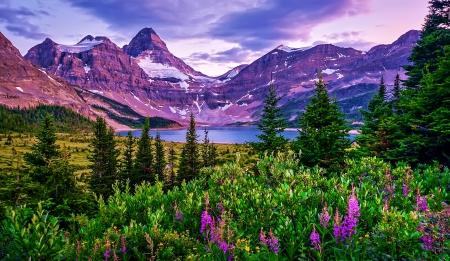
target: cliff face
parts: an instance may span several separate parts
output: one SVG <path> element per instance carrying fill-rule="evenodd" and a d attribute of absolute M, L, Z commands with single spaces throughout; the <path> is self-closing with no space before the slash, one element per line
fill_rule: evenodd
<path fill-rule="evenodd" d="M 331 94 L 340 101 L 344 112 L 358 114 L 360 108 L 365 107 L 376 89 L 382 74 L 389 86 L 398 72 L 405 78 L 401 67 L 409 63 L 407 59 L 420 36 L 418 31 L 407 32 L 392 44 L 375 46 L 368 52 L 326 44 L 307 48 L 292 48 L 281 45 L 248 65 L 242 65 L 218 77 L 209 77 L 193 69 L 171 53 L 162 39 L 150 28 L 143 28 L 124 48 L 119 48 L 107 38 L 87 36 L 75 45 L 64 45 L 55 43 L 49 39 L 31 49 L 25 57 L 48 72 L 62 77 L 70 83 L 128 106 L 140 114 L 147 116 L 159 116 L 182 121 L 187 119 L 188 113 L 194 113 L 198 122 L 210 124 L 223 124 L 241 121 L 254 121 L 258 119 L 266 91 L 271 79 L 278 88 L 278 94 L 284 97 L 280 102 L 287 116 L 293 120 L 303 108 L 312 94 L 314 83 L 318 78 L 317 71 L 320 69 Z"/>
<path fill-rule="evenodd" d="M 91 115 L 89 108 L 77 94 L 74 88 L 63 79 L 45 71 L 22 57 L 20 53 L 4 35 L 0 32 L 0 103 L 10 106 L 15 106 L 26 107 L 35 106 L 39 104 L 54 104 L 67 107 L 86 116 Z"/>

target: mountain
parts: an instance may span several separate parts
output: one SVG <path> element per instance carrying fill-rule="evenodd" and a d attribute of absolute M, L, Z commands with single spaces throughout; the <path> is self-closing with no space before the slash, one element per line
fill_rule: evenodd
<path fill-rule="evenodd" d="M 243 69 L 248 65 L 246 64 L 242 64 L 230 70 L 224 74 L 217 77 L 216 78 L 221 81 L 224 82 L 231 80 L 234 77 Z"/>
<path fill-rule="evenodd" d="M 129 44 L 123 47 L 123 51 L 135 60 L 138 65 L 145 71 L 150 78 L 155 79 L 163 79 L 175 82 L 183 81 L 198 76 L 205 77 L 207 76 L 195 70 L 186 64 L 179 58 L 173 55 L 168 49 L 165 43 L 156 33 L 152 28 L 144 28 L 133 38 Z"/>
<path fill-rule="evenodd" d="M 349 48 L 344 48 L 329 44 L 318 45 L 313 47 L 295 48 L 280 45 L 250 64 L 239 66 L 218 77 L 210 77 L 198 72 L 171 53 L 165 43 L 152 28 L 143 28 L 124 48 L 119 48 L 107 38 L 87 36 L 75 45 L 58 44 L 49 39 L 31 49 L 25 57 L 49 73 L 54 73 L 82 89 L 81 95 L 91 106 L 101 104 L 118 115 L 120 111 L 115 111 L 111 102 L 121 104 L 144 116 L 157 116 L 185 122 L 189 113 L 194 113 L 199 123 L 219 125 L 240 122 L 249 122 L 258 120 L 265 94 L 271 79 L 278 88 L 277 94 L 283 97 L 280 103 L 286 116 L 291 120 L 295 119 L 313 93 L 314 83 L 318 77 L 317 71 L 321 70 L 331 95 L 337 98 L 350 123 L 361 120 L 359 109 L 365 108 L 377 89 L 382 74 L 389 86 L 398 72 L 405 79 L 402 66 L 409 64 L 407 59 L 420 35 L 419 31 L 409 31 L 391 44 L 375 46 L 367 52 Z M 108 105 L 103 98 L 108 99 Z"/>
<path fill-rule="evenodd" d="M 212 103 L 210 107 L 227 107 L 226 112 L 233 116 L 238 115 L 241 119 L 244 114 L 247 119 L 256 120 L 262 107 L 262 102 L 272 76 L 274 85 L 278 86 L 278 95 L 282 96 L 281 104 L 290 120 L 294 120 L 300 111 L 306 104 L 308 99 L 312 94 L 314 82 L 318 80 L 317 70 L 321 70 L 325 81 L 331 94 L 337 98 L 346 114 L 352 115 L 348 120 L 359 120 L 351 117 L 360 117 L 359 109 L 365 108 L 378 87 L 379 80 L 383 74 L 388 85 L 392 85 L 395 75 L 399 72 L 401 77 L 405 78 L 402 66 L 409 64 L 407 59 L 411 52 L 412 48 L 420 37 L 419 31 L 412 30 L 403 35 L 392 44 L 375 46 L 367 52 L 327 44 L 306 48 L 292 48 L 282 45 L 272 50 L 243 69 L 237 75 L 220 87 L 211 88 L 227 103 Z"/>
<path fill-rule="evenodd" d="M 91 115 L 89 108 L 77 94 L 74 88 L 63 79 L 45 71 L 32 63 L 24 59 L 20 53 L 6 37 L 0 31 L 0 103 L 12 107 L 19 107 L 23 108 L 35 106 L 42 104 L 53 104 L 66 107 L 86 116 Z"/>

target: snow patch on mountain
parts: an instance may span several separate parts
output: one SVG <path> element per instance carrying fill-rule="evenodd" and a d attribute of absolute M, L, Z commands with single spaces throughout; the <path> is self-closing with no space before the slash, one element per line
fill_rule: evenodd
<path fill-rule="evenodd" d="M 73 53 L 79 53 L 87 51 L 93 49 L 95 46 L 100 44 L 103 43 L 103 40 L 98 41 L 94 39 L 92 40 L 85 39 L 85 40 L 77 44 L 73 45 L 65 45 L 59 44 L 56 46 L 58 50 L 62 52 Z"/>
<path fill-rule="evenodd" d="M 88 73 L 91 69 L 86 63 L 84 67 L 83 67 L 85 71 L 85 73 Z"/>
<path fill-rule="evenodd" d="M 22 88 L 20 87 L 16 87 L 16 89 L 22 92 L 24 92 Z"/>
<path fill-rule="evenodd" d="M 332 69 L 328 68 L 322 71 L 322 72 L 329 75 L 334 73 L 334 72 L 338 70 L 339 69 Z"/>
<path fill-rule="evenodd" d="M 304 51 L 312 48 L 313 46 L 297 48 L 293 48 L 283 45 L 279 45 L 281 46 L 277 47 L 278 50 L 282 50 L 282 51 L 290 53 L 291 52 L 300 51 Z"/>
<path fill-rule="evenodd" d="M 183 81 L 189 79 L 189 76 L 188 76 L 177 69 L 177 68 L 166 65 L 165 65 L 158 63 L 154 63 L 149 57 L 146 57 L 142 58 L 137 58 L 137 62 L 138 64 L 150 78 L 175 78 L 179 79 Z"/>

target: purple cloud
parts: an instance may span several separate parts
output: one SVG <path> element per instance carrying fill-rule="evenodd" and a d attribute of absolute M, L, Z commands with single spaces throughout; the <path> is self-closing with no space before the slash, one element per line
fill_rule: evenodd
<path fill-rule="evenodd" d="M 5 28 L 9 31 L 16 35 L 35 40 L 40 40 L 48 36 L 44 33 L 40 32 L 41 31 L 39 27 L 35 25 L 30 23 L 27 19 L 33 17 L 37 17 L 36 13 L 27 8 L 23 7 L 15 8 L 11 8 L 8 1 L 0 1 L 0 23 L 6 24 Z"/>
<path fill-rule="evenodd" d="M 233 43 L 237 43 L 245 50 L 259 51 L 274 47 L 283 42 L 294 40 L 308 40 L 312 29 L 321 24 L 330 22 L 341 17 L 355 15 L 368 12 L 368 6 L 371 0 L 305 0 L 301 1 L 283 0 L 269 0 L 265 1 L 257 0 L 218 0 L 214 1 L 204 0 L 179 0 L 175 1 L 121 0 L 95 1 L 89 0 L 61 0 L 77 7 L 82 8 L 92 15 L 101 19 L 110 25 L 113 29 L 121 31 L 125 35 L 129 36 L 144 27 L 152 27 L 166 39 L 212 38 L 224 40 Z"/>

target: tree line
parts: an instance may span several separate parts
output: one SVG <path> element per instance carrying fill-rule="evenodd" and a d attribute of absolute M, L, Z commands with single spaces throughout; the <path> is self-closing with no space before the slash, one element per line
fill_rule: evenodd
<path fill-rule="evenodd" d="M 335 99 L 330 98 L 319 71 L 319 81 L 315 83 L 315 93 L 298 119 L 299 136 L 290 143 L 279 134 L 286 128 L 287 123 L 276 104 L 280 98 L 275 95 L 276 88 L 271 84 L 265 100 L 265 104 L 258 127 L 263 133 L 259 136 L 260 142 L 251 143 L 253 147 L 259 154 L 285 152 L 289 149 L 297 153 L 302 165 L 323 167 L 331 171 L 339 172 L 345 165 L 345 160 L 349 158 L 358 158 L 368 156 L 376 156 L 392 163 L 405 162 L 415 165 L 437 162 L 445 166 L 450 166 L 450 23 L 449 14 L 450 2 L 434 0 L 429 2 L 429 11 L 421 32 L 421 38 L 413 48 L 409 61 L 412 63 L 404 67 L 408 76 L 407 80 L 401 80 L 397 73 L 393 89 L 389 92 L 383 77 L 381 77 L 378 91 L 368 105 L 368 110 L 362 110 L 364 124 L 356 138 L 355 146 L 351 146 L 348 133 L 349 129 L 346 125 Z"/>

